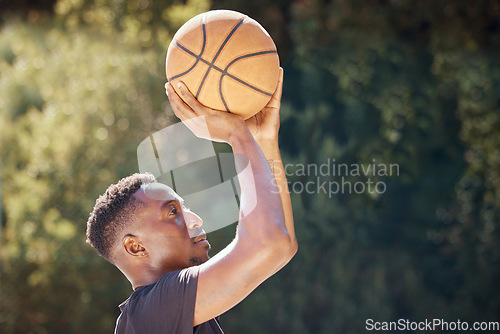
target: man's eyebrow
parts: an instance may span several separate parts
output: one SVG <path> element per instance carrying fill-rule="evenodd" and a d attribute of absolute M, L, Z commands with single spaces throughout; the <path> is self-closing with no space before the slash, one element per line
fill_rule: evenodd
<path fill-rule="evenodd" d="M 160 210 L 164 210 L 170 203 L 174 202 L 178 202 L 182 205 L 184 205 L 184 199 L 180 198 L 176 198 L 169 200 L 167 200 L 162 203 L 160 207 Z"/>
<path fill-rule="evenodd" d="M 161 210 L 163 210 L 167 208 L 167 207 L 170 203 L 178 201 L 178 199 L 170 199 L 172 200 L 167 200 L 162 203 L 160 207 Z"/>

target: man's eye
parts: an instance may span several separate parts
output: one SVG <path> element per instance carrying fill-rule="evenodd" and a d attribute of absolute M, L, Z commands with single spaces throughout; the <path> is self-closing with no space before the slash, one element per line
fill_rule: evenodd
<path fill-rule="evenodd" d="M 177 214 L 177 209 L 174 207 L 173 206 L 169 213 L 169 215 L 173 215 Z"/>

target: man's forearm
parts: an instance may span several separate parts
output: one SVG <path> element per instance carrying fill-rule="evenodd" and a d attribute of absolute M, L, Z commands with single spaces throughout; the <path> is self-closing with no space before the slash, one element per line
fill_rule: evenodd
<path fill-rule="evenodd" d="M 272 172 L 268 166 L 266 158 L 251 134 L 246 127 L 231 138 L 230 144 L 236 157 L 240 154 L 245 155 L 249 160 L 247 165 L 242 161 L 235 159 L 236 166 L 241 189 L 240 216 L 240 223 L 239 230 L 247 231 L 263 240 L 275 239 L 285 235 L 288 239 L 287 231 L 280 193 Z"/>
<path fill-rule="evenodd" d="M 292 242 L 292 253 L 295 253 L 297 247 L 297 243 L 294 228 L 294 224 L 292 207 L 290 195 L 283 163 L 281 159 L 281 155 L 277 139 L 275 140 L 262 140 L 258 142 L 259 145 L 274 175 L 275 181 L 279 191 L 284 213 L 286 227 Z"/>

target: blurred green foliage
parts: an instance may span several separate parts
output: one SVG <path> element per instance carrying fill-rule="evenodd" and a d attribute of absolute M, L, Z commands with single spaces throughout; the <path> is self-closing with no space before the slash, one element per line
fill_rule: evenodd
<path fill-rule="evenodd" d="M 183 1 L 61 0 L 43 8 L 1 3 L 2 23 L 0 36 L 0 157 L 2 213 L 0 297 L 0 332 L 5 333 L 111 333 L 121 303 L 131 291 L 123 276 L 85 244 L 85 222 L 96 198 L 109 184 L 137 170 L 136 147 L 146 136 L 176 121 L 164 95 L 164 56 L 172 35 L 185 20 L 210 8 L 228 8 L 245 12 L 262 23 L 275 39 L 285 71 L 280 143 L 285 163 L 291 165 L 290 185 L 343 181 L 334 175 L 300 174 L 296 166 L 334 162 L 349 164 L 398 164 L 398 175 L 373 177 L 387 186 L 384 194 L 308 192 L 291 189 L 300 252 L 282 271 L 263 284 L 243 302 L 221 318 L 227 333 L 358 333 L 364 330 L 365 320 L 389 321 L 401 318 L 419 321 L 436 318 L 452 321 L 500 321 L 500 251 L 498 247 L 500 220 L 500 5 L 495 1 L 470 1 L 413 2 L 406 0 L 378 1 L 255 1 L 199 0 Z M 210 234 L 215 251 L 226 245 L 234 234 L 234 226 Z M 347 175 L 348 182 L 365 182 L 367 177 Z"/>
<path fill-rule="evenodd" d="M 0 39 L 0 83 L 1 97 L 0 149 L 3 199 L 3 208 L 6 216 L 2 233 L 1 321 L 1 333 L 73 333 L 110 332 L 118 314 L 117 304 L 130 293 L 130 287 L 117 270 L 99 258 L 85 242 L 86 220 L 96 198 L 111 183 L 137 170 L 136 145 L 149 134 L 168 125 L 173 120 L 164 112 L 167 104 L 164 92 L 164 54 L 170 38 L 167 28 L 157 29 L 155 37 L 163 41 L 152 46 L 150 17 L 137 16 L 137 7 L 131 6 L 122 19 L 126 24 L 118 31 L 106 15 L 116 5 L 127 6 L 126 2 L 107 3 L 108 7 L 94 3 L 62 1 L 57 4 L 54 20 L 41 18 L 29 24 L 18 20 L 7 21 L 2 28 Z M 195 3 L 186 5 L 170 4 L 174 13 L 189 12 L 193 15 L 208 9 L 207 5 Z M 86 20 L 78 21 L 76 13 Z"/>

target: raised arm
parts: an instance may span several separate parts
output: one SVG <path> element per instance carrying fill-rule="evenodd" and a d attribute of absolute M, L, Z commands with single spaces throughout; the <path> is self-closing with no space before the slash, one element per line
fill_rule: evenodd
<path fill-rule="evenodd" d="M 298 249 L 298 245 L 295 234 L 294 227 L 294 223 L 292 207 L 288 185 L 285 171 L 278 143 L 278 136 L 280 125 L 280 104 L 283 81 L 283 69 L 280 69 L 280 76 L 277 89 L 272 98 L 271 102 L 262 111 L 246 121 L 248 127 L 260 147 L 270 166 L 274 175 L 276 184 L 279 191 L 283 207 L 286 227 L 292 242 L 288 256 L 279 267 L 278 270 L 288 263 Z"/>
<path fill-rule="evenodd" d="M 249 163 L 243 166 L 238 159 L 235 160 L 241 189 L 240 214 L 238 226 L 235 238 L 228 246 L 200 267 L 193 325 L 197 325 L 223 313 L 237 304 L 266 279 L 279 269 L 289 258 L 293 242 L 287 229 L 279 188 L 265 157 L 244 121 L 238 116 L 209 109 L 201 105 L 192 95 L 183 84 L 179 87 L 186 103 L 177 95 L 171 86 L 167 84 L 167 92 L 174 112 L 197 136 L 216 141 L 223 141 L 232 145 L 234 155 L 242 154 L 248 158 Z M 204 122 L 200 121 L 199 116 L 203 116 Z"/>

